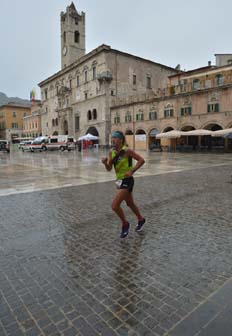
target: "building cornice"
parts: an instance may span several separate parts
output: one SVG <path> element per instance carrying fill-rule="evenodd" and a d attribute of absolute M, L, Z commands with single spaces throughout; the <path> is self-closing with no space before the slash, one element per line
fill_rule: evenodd
<path fill-rule="evenodd" d="M 60 76 L 64 75 L 74 69 L 78 66 L 82 64 L 94 56 L 95 56 L 100 53 L 107 50 L 110 50 L 111 48 L 110 46 L 106 45 L 103 44 L 85 55 L 70 65 L 54 74 L 38 84 L 41 87 L 48 84 L 49 83 L 55 79 L 59 78 Z"/>
<path fill-rule="evenodd" d="M 7 108 L 16 108 L 27 109 L 31 109 L 31 106 L 26 105 L 12 104 L 3 104 L 5 105 L 1 105 L 0 108 L 0 109 Z"/>
<path fill-rule="evenodd" d="M 171 71 L 175 71 L 179 74 L 181 72 L 171 67 L 158 63 L 152 61 L 138 56 L 121 51 L 114 49 L 110 49 L 112 48 L 108 45 L 103 44 L 98 47 L 85 55 L 65 68 L 59 71 L 53 75 L 42 81 L 37 86 L 41 87 L 48 84 L 52 81 L 67 73 L 68 73 L 74 69 L 100 53 L 104 52 L 108 53 L 110 52 L 116 54 L 123 55 L 121 56 L 131 57 L 135 59 L 149 63 L 153 65 L 156 65 L 163 68 Z"/>
<path fill-rule="evenodd" d="M 225 65 L 221 66 L 208 66 L 191 70 L 177 74 L 171 75 L 168 77 L 171 78 L 180 77 L 184 79 L 185 77 L 188 78 L 194 77 L 198 75 L 198 74 L 202 76 L 205 74 L 206 75 L 212 74 L 213 73 L 217 73 L 223 71 L 227 71 L 232 70 L 232 65 Z"/>
<path fill-rule="evenodd" d="M 155 62 L 148 59 L 143 58 L 139 56 L 138 56 L 128 53 L 114 49 L 110 49 L 111 52 L 122 55 L 128 57 L 133 57 L 135 59 L 143 61 L 149 63 L 153 65 L 156 65 L 165 69 L 173 71 L 176 71 L 176 75 L 183 72 L 183 71 L 178 70 L 174 68 L 164 65 L 160 63 Z"/>
<path fill-rule="evenodd" d="M 149 98 L 139 101 L 127 103 L 116 105 L 110 107 L 111 110 L 133 106 L 142 104 L 146 104 L 150 103 L 163 101 L 166 100 L 175 99 L 180 97 L 183 96 L 183 97 L 196 95 L 203 94 L 208 92 L 212 92 L 216 90 L 224 90 L 228 88 L 232 88 L 232 83 L 230 84 L 228 84 L 215 87 L 211 88 L 205 88 L 194 91 L 184 92 L 173 95 L 162 96 L 162 97 Z"/>

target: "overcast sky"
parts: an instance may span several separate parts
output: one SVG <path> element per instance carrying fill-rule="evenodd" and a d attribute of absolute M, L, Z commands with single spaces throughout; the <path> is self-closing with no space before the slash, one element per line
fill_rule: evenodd
<path fill-rule="evenodd" d="M 123 0 L 73 0 L 78 12 L 84 11 L 86 15 L 86 53 L 104 43 L 109 45 L 113 48 L 123 51 L 173 67 L 180 63 L 182 70 L 188 70 L 206 65 L 210 61 L 215 64 L 215 53 L 232 53 L 231 21 L 232 5 L 232 0 L 197 0 L 193 1 L 185 0 Z M 16 96 L 29 99 L 31 89 L 36 89 L 36 98 L 40 98 L 40 90 L 37 84 L 61 69 L 60 48 L 60 12 L 65 11 L 67 6 L 71 4 L 71 0 L 0 0 L 0 91 L 5 93 L 8 97 Z"/>

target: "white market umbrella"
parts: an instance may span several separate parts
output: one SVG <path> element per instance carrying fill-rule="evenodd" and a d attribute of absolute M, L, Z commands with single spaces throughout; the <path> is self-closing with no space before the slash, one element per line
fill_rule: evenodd
<path fill-rule="evenodd" d="M 183 132 L 176 130 L 172 130 L 167 132 L 157 134 L 156 137 L 157 139 L 166 138 L 180 138 L 183 134 L 185 132 Z"/>
<path fill-rule="evenodd" d="M 211 131 L 204 129 L 195 129 L 197 130 L 185 131 L 187 132 L 182 132 L 182 136 L 197 136 L 212 135 L 213 131 Z"/>
<path fill-rule="evenodd" d="M 215 137 L 220 137 L 224 136 L 227 137 L 227 134 L 232 133 L 232 128 L 229 128 L 225 129 L 219 130 L 212 132 L 212 136 Z"/>
<path fill-rule="evenodd" d="M 78 138 L 79 141 L 88 140 L 97 140 L 100 138 L 97 136 L 95 136 L 89 133 L 87 134 L 82 136 Z"/>

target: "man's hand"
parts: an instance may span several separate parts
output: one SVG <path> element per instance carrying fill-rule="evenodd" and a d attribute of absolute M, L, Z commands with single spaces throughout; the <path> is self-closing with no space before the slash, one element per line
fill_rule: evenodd
<path fill-rule="evenodd" d="M 103 157 L 101 160 L 104 165 L 108 164 L 107 163 L 107 157 Z"/>
<path fill-rule="evenodd" d="M 111 171 L 112 167 L 112 161 L 110 155 L 108 156 L 110 157 L 102 157 L 102 158 L 101 160 L 105 167 L 107 171 Z"/>

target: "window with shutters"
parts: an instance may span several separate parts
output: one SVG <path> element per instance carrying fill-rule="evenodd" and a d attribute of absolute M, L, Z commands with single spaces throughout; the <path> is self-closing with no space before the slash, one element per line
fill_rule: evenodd
<path fill-rule="evenodd" d="M 210 113 L 214 113 L 219 112 L 219 103 L 209 103 L 207 107 L 207 112 Z"/>
<path fill-rule="evenodd" d="M 126 114 L 125 117 L 125 122 L 131 122 L 132 120 L 132 118 L 131 114 Z"/>
<path fill-rule="evenodd" d="M 144 116 L 143 113 L 139 113 L 137 114 L 136 115 L 136 121 L 143 121 L 144 120 Z"/>
<path fill-rule="evenodd" d="M 189 107 L 182 107 L 181 110 L 181 116 L 185 116 L 192 115 L 192 110 L 191 106 L 187 106 Z"/>
<path fill-rule="evenodd" d="M 165 109 L 164 112 L 164 118 L 168 118 L 173 117 L 173 109 L 171 108 L 167 109 Z"/>
<path fill-rule="evenodd" d="M 193 90 L 198 90 L 199 88 L 199 80 L 198 79 L 194 79 L 193 82 Z"/>
<path fill-rule="evenodd" d="M 114 124 L 119 124 L 120 122 L 120 116 L 116 116 L 115 118 L 114 116 Z"/>
<path fill-rule="evenodd" d="M 149 120 L 156 120 L 157 118 L 157 112 L 153 111 L 152 111 L 150 112 L 149 113 Z"/>
<path fill-rule="evenodd" d="M 223 75 L 219 74 L 218 73 L 215 77 L 215 81 L 217 86 L 222 85 L 223 85 L 224 81 Z"/>

